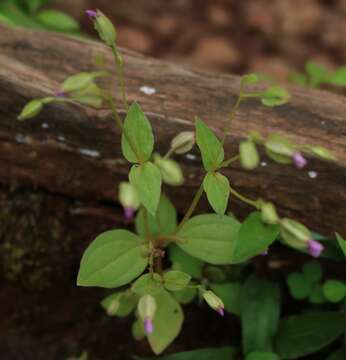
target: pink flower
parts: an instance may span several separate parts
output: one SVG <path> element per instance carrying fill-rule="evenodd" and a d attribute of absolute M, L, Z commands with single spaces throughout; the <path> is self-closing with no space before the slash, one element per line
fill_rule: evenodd
<path fill-rule="evenodd" d="M 323 251 L 324 250 L 324 246 L 319 242 L 314 240 L 309 240 L 307 244 L 307 249 L 310 255 L 314 257 L 319 257 Z"/>
<path fill-rule="evenodd" d="M 152 334 L 154 329 L 152 320 L 151 319 L 147 317 L 144 321 L 144 326 L 146 334 Z"/>
<path fill-rule="evenodd" d="M 124 210 L 124 216 L 126 221 L 132 221 L 134 217 L 135 211 L 133 208 L 129 207 L 125 207 Z"/>
<path fill-rule="evenodd" d="M 300 152 L 296 151 L 295 153 L 294 151 L 292 158 L 293 158 L 293 162 L 296 167 L 300 169 L 304 168 L 307 164 L 307 161 Z"/>
<path fill-rule="evenodd" d="M 94 19 L 98 16 L 97 11 L 93 10 L 86 10 L 86 13 L 89 18 L 93 20 Z"/>
<path fill-rule="evenodd" d="M 224 316 L 224 308 L 223 307 L 219 307 L 216 311 L 222 316 Z"/>

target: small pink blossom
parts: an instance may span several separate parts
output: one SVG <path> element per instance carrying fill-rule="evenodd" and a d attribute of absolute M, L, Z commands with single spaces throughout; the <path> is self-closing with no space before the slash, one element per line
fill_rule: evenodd
<path fill-rule="evenodd" d="M 323 251 L 324 250 L 324 246 L 319 242 L 314 240 L 309 240 L 307 244 L 307 249 L 310 255 L 314 257 L 319 257 Z"/>
<path fill-rule="evenodd" d="M 144 321 L 144 326 L 146 334 L 152 334 L 154 329 L 152 320 L 150 318 L 146 318 Z"/>
<path fill-rule="evenodd" d="M 293 162 L 296 167 L 300 169 L 304 168 L 307 165 L 307 161 L 300 152 L 297 151 L 293 153 Z"/>

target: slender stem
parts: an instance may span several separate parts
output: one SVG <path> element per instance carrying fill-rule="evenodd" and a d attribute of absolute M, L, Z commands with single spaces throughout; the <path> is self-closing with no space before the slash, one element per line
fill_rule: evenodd
<path fill-rule="evenodd" d="M 230 189 L 231 194 L 232 194 L 242 201 L 252 206 L 253 206 L 258 209 L 259 207 L 259 206 L 258 202 L 250 199 L 242 195 L 234 189 L 231 186 Z"/>
<path fill-rule="evenodd" d="M 230 165 L 230 164 L 239 160 L 240 159 L 240 155 L 238 155 L 240 154 L 236 155 L 224 161 L 221 165 L 221 167 L 226 167 Z"/>
<path fill-rule="evenodd" d="M 196 208 L 201 197 L 203 193 L 203 184 L 201 184 L 197 192 L 194 197 L 190 206 L 185 215 L 178 226 L 175 232 L 176 233 L 180 230 L 187 220 L 189 219 Z"/>
<path fill-rule="evenodd" d="M 163 158 L 166 159 L 170 158 L 170 156 L 174 153 L 175 149 L 174 148 L 170 148 L 164 156 Z"/>
<path fill-rule="evenodd" d="M 127 111 L 129 107 L 128 104 L 126 93 L 125 85 L 124 72 L 124 68 L 122 59 L 115 45 L 112 48 L 113 55 L 116 67 L 118 80 L 122 98 L 122 100 L 126 110 Z"/>

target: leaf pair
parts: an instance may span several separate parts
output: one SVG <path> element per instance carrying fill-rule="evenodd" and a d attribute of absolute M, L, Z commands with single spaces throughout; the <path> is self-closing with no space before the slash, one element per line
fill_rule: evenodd
<path fill-rule="evenodd" d="M 161 173 L 158 167 L 150 161 L 154 146 L 154 137 L 151 126 L 149 121 L 137 103 L 133 103 L 129 109 L 123 125 L 122 142 L 122 151 L 125 158 L 130 162 L 134 164 L 130 171 L 129 178 L 130 182 L 137 191 L 141 202 L 151 215 L 155 215 L 160 198 L 162 179 Z"/>

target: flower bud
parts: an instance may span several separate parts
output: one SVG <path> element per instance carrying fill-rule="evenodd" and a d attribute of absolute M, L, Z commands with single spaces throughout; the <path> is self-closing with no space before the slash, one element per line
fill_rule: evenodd
<path fill-rule="evenodd" d="M 83 72 L 73 75 L 69 77 L 63 82 L 60 93 L 64 93 L 66 96 L 66 93 L 70 93 L 82 91 L 88 88 L 93 82 L 96 78 L 105 76 L 108 74 L 107 73 L 103 71 L 98 71 L 100 72 Z"/>
<path fill-rule="evenodd" d="M 303 168 L 307 165 L 307 161 L 300 152 L 296 151 L 295 151 L 292 156 L 293 162 L 294 164 L 298 169 L 302 169 Z"/>
<path fill-rule="evenodd" d="M 96 12 L 92 10 L 87 10 L 87 14 L 94 23 L 95 28 L 99 35 L 102 40 L 109 46 L 114 46 L 116 41 L 117 34 L 114 26 L 108 17 L 105 16 L 101 11 L 97 10 Z"/>
<path fill-rule="evenodd" d="M 224 305 L 221 299 L 217 296 L 210 290 L 203 292 L 203 297 L 210 307 L 216 311 L 222 316 L 224 316 Z"/>
<path fill-rule="evenodd" d="M 39 114 L 42 110 L 43 108 L 43 104 L 41 100 L 35 99 L 26 104 L 24 108 L 22 110 L 19 116 L 18 115 L 18 120 L 22 121 L 27 119 L 32 118 Z"/>
<path fill-rule="evenodd" d="M 262 220 L 264 223 L 271 224 L 277 224 L 279 221 L 279 217 L 276 211 L 275 207 L 272 203 L 268 202 L 265 202 L 261 204 L 261 212 Z"/>
<path fill-rule="evenodd" d="M 247 140 L 240 143 L 239 147 L 240 157 L 240 162 L 243 168 L 247 170 L 251 170 L 255 169 L 258 165 L 260 160 L 259 155 L 257 151 L 256 146 L 251 140 Z"/>
<path fill-rule="evenodd" d="M 335 161 L 336 159 L 335 155 L 331 152 L 325 148 L 317 146 L 313 146 L 315 147 L 311 147 L 311 151 L 313 154 L 315 156 L 323 160 L 331 161 Z"/>
<path fill-rule="evenodd" d="M 285 138 L 280 135 L 276 134 L 270 135 L 265 143 L 265 146 L 267 154 L 272 160 L 281 164 L 289 164 L 292 162 L 292 158 L 294 151 L 294 146 Z"/>
<path fill-rule="evenodd" d="M 162 178 L 165 183 L 169 185 L 176 186 L 180 185 L 184 182 L 184 178 L 182 172 L 182 171 L 178 163 L 171 159 L 167 159 L 163 158 L 158 154 L 154 154 L 154 163 L 157 165 L 161 172 Z"/>
<path fill-rule="evenodd" d="M 307 244 L 307 250 L 311 256 L 315 257 L 319 257 L 322 252 L 323 252 L 324 248 L 324 247 L 320 242 L 310 239 Z"/>
<path fill-rule="evenodd" d="M 118 195 L 119 201 L 123 207 L 124 211 L 125 219 L 129 221 L 133 219 L 135 211 L 139 208 L 140 204 L 139 198 L 137 193 L 133 186 L 128 182 L 121 182 L 119 185 L 119 190 Z"/>
<path fill-rule="evenodd" d="M 308 242 L 311 238 L 310 230 L 303 225 L 296 221 L 286 218 L 284 218 L 280 221 L 281 235 L 286 242 L 293 247 L 298 248 L 304 248 L 307 246 Z"/>
<path fill-rule="evenodd" d="M 147 334 L 151 334 L 153 331 L 153 319 L 157 308 L 155 299 L 152 295 L 146 294 L 139 299 L 138 305 L 137 307 L 138 313 L 143 322 L 145 331 Z"/>
<path fill-rule="evenodd" d="M 175 136 L 171 142 L 171 148 L 175 153 L 179 154 L 183 154 L 191 150 L 193 147 L 195 143 L 195 133 L 191 131 L 184 131 Z"/>

